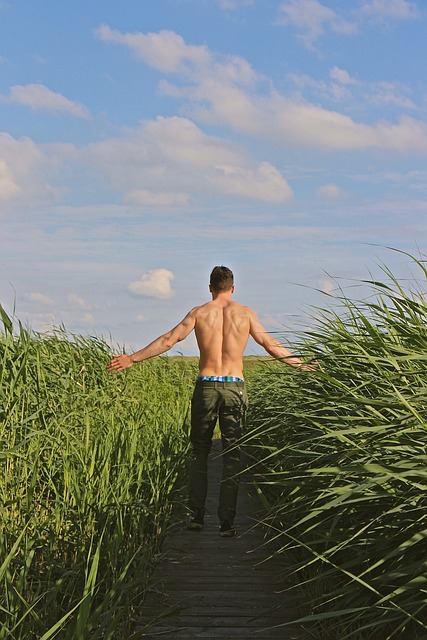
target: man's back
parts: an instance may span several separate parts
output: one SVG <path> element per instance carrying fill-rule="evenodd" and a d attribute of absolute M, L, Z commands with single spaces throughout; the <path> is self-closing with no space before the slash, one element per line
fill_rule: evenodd
<path fill-rule="evenodd" d="M 194 328 L 200 353 L 200 375 L 230 376 L 243 377 L 243 362 L 242 358 L 248 339 L 250 331 L 250 309 L 224 296 L 218 296 L 213 300 L 199 307 L 194 310 L 195 322 Z"/>

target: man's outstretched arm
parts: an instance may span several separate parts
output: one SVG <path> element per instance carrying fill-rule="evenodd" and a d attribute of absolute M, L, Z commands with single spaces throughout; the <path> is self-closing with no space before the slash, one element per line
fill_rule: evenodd
<path fill-rule="evenodd" d="M 315 371 L 318 367 L 318 363 L 304 363 L 300 358 L 293 356 L 287 348 L 269 334 L 260 322 L 255 312 L 252 312 L 250 322 L 250 334 L 257 343 L 264 348 L 266 352 L 274 358 L 279 360 L 302 371 Z"/>
<path fill-rule="evenodd" d="M 107 366 L 108 371 L 119 372 L 131 367 L 134 364 L 164 353 L 171 349 L 174 345 L 186 338 L 195 327 L 195 309 L 193 309 L 187 315 L 178 325 L 166 333 L 160 336 L 145 347 L 137 351 L 130 355 L 125 354 L 114 356 Z"/>

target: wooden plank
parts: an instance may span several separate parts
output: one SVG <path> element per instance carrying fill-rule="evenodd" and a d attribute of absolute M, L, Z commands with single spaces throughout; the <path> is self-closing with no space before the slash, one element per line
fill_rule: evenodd
<path fill-rule="evenodd" d="M 160 627 L 155 631 L 141 632 L 140 638 L 151 640 L 162 638 L 222 638 L 222 640 L 227 640 L 231 638 L 245 638 L 248 640 L 301 640 L 307 636 L 301 636 L 301 629 L 294 627 L 287 627 L 270 630 L 262 629 L 252 631 L 241 627 L 232 626 L 215 628 L 200 626 L 191 626 L 186 627 Z"/>
<path fill-rule="evenodd" d="M 239 534 L 230 539 L 219 537 L 216 513 L 221 466 L 220 441 L 214 443 L 209 466 L 209 491 L 205 524 L 203 531 L 188 531 L 184 524 L 174 527 L 164 544 L 162 555 L 153 575 L 153 584 L 140 608 L 137 629 L 131 638 L 258 638 L 262 640 L 307 640 L 307 633 L 291 622 L 301 615 L 298 591 L 288 589 L 294 584 L 285 565 L 275 557 L 271 558 L 271 549 L 260 526 L 255 526 L 257 503 L 253 495 L 251 483 L 246 479 L 241 483 L 236 524 Z M 283 623 L 291 623 L 289 627 Z"/>

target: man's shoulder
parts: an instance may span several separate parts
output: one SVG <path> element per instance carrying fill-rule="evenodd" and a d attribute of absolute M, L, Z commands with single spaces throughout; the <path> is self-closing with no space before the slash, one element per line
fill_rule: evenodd
<path fill-rule="evenodd" d="M 194 307 L 189 311 L 188 316 L 192 317 L 195 320 L 197 320 L 209 315 L 211 308 L 211 301 L 198 305 Z"/>
<path fill-rule="evenodd" d="M 189 313 L 193 315 L 197 315 L 209 309 L 209 305 L 211 305 L 211 301 L 207 301 L 209 302 L 203 303 L 192 308 Z"/>
<path fill-rule="evenodd" d="M 238 310 L 242 312 L 244 314 L 251 315 L 255 313 L 252 308 L 246 305 L 242 304 L 237 301 L 232 301 L 233 308 Z"/>

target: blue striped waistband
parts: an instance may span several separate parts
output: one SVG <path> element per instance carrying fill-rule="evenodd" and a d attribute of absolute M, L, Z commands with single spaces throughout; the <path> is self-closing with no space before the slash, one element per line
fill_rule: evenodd
<path fill-rule="evenodd" d="M 242 378 L 233 376 L 200 376 L 196 378 L 196 381 L 209 382 L 244 382 L 246 381 Z"/>

